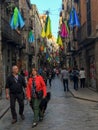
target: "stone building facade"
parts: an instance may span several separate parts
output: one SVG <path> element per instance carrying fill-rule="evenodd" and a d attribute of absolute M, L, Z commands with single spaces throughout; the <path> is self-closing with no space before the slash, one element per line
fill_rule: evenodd
<path fill-rule="evenodd" d="M 96 12 L 98 12 L 98 7 L 97 9 L 98 4 L 98 1 L 96 0 L 74 0 L 74 4 L 73 4 L 76 9 L 77 13 L 78 13 L 81 26 L 80 28 L 74 28 L 73 36 L 73 40 L 70 42 L 69 43 L 74 45 L 74 51 L 69 51 L 71 49 L 68 49 L 68 53 L 69 52 L 71 52 L 71 56 L 70 54 L 69 60 L 71 60 L 72 64 L 72 66 L 78 66 L 78 68 L 84 67 L 86 71 L 86 86 L 98 91 L 98 57 L 98 50 L 97 52 L 98 46 L 98 37 L 97 33 L 98 29 L 98 15 L 97 17 Z M 69 14 L 69 9 L 70 9 L 72 5 L 72 1 L 64 0 L 61 2 L 63 3 L 64 13 L 63 15 L 66 19 L 68 15 L 66 14 Z M 69 46 L 68 48 L 70 48 Z"/>
<path fill-rule="evenodd" d="M 72 67 L 72 55 L 71 57 L 72 54 L 71 49 L 73 49 L 72 46 L 73 48 L 72 44 L 69 43 L 71 43 L 70 39 L 71 35 L 70 34 L 67 38 L 63 38 L 62 40 L 64 45 L 64 49 L 63 52 L 64 58 L 61 60 L 65 60 L 63 62 L 63 64 L 67 65 L 65 66 L 69 68 L 71 65 Z M 62 20 L 66 20 L 68 24 L 69 15 L 72 5 L 72 0 L 62 0 L 62 11 L 60 13 L 60 21 L 59 23 L 60 25 L 59 24 L 60 28 L 62 24 Z M 70 30 L 70 27 L 69 28 Z"/>
<path fill-rule="evenodd" d="M 20 72 L 23 69 L 27 69 L 25 70 L 30 71 L 32 67 L 32 64 L 38 65 L 38 59 L 37 55 L 39 50 L 40 38 L 41 30 L 42 28 L 39 16 L 39 14 L 35 5 L 31 6 L 30 0 L 0 0 L 0 93 L 1 95 L 2 87 L 6 86 L 5 85 L 6 80 L 7 76 L 11 73 L 12 64 L 13 65 L 17 64 L 19 68 Z M 15 7 L 18 7 L 23 18 L 25 22 L 25 26 L 21 29 L 12 30 L 10 26 L 9 22 L 13 13 L 13 11 Z M 29 30 L 33 29 L 35 38 L 35 42 L 31 44 L 29 44 L 28 39 Z M 32 16 L 31 14 L 32 11 Z M 34 49 L 35 46 L 35 51 Z"/>
<path fill-rule="evenodd" d="M 33 4 L 32 7 L 30 15 L 31 15 L 32 23 L 32 27 L 34 34 L 34 39 L 35 39 L 33 44 L 32 45 L 34 49 L 34 53 L 35 52 L 32 58 L 32 65 L 36 66 L 38 69 L 39 61 L 39 56 L 38 58 L 39 49 L 41 41 L 41 36 L 42 26 L 40 18 L 39 13 L 37 9 L 36 5 Z"/>
<path fill-rule="evenodd" d="M 98 20 L 98 15 L 97 17 L 96 12 L 98 12 L 98 7 L 97 9 L 98 3 L 98 1 L 96 0 L 83 0 L 78 3 L 79 9 L 80 18 L 81 26 L 79 30 L 78 31 L 78 39 L 79 49 L 78 51 L 79 67 L 84 67 L 86 71 L 87 80 L 87 84 L 88 88 L 89 86 L 94 89 L 98 91 L 98 60 L 97 55 L 98 57 L 98 50 L 97 52 L 98 46 L 97 40 L 98 38 L 97 34 Z"/>
<path fill-rule="evenodd" d="M 10 26 L 10 23 L 9 23 L 15 7 L 18 7 L 22 15 L 23 15 L 22 13 L 20 1 L 22 0 L 13 1 L 15 0 L 1 0 L 0 3 L 0 71 L 3 71 L 1 72 L 0 73 L 0 83 L 1 81 L 0 86 L 1 88 L 5 86 L 5 82 L 7 77 L 11 72 L 12 65 L 13 65 L 17 64 L 19 67 L 20 70 L 22 67 L 22 61 L 23 63 L 22 59 L 24 58 L 24 51 L 22 50 L 25 50 L 25 55 L 26 53 L 25 46 L 28 45 L 26 40 L 27 38 L 27 36 L 25 40 L 24 33 L 25 35 L 24 31 L 24 27 L 23 29 L 12 30 Z M 24 0 L 25 2 L 24 6 L 26 6 L 26 9 L 30 10 L 30 4 L 29 0 Z M 29 58 L 25 59 L 27 61 L 28 59 Z M 29 26 L 29 23 L 28 24 Z M 28 36 L 28 33 L 27 34 Z"/>
<path fill-rule="evenodd" d="M 12 30 L 9 23 L 10 20 L 13 12 L 13 9 L 16 5 L 18 8 L 18 2 L 13 3 L 15 2 L 12 1 L 8 2 L 9 1 L 1 1 L 1 18 L 0 22 L 2 23 L 0 23 L 1 29 L 0 27 L 1 35 L 1 56 L 2 62 L 1 60 L 2 64 L 1 68 L 2 72 L 2 82 L 3 86 L 5 85 L 5 81 L 7 76 L 11 73 L 11 69 L 12 65 L 16 64 L 18 59 L 19 59 L 20 53 L 20 47 L 22 46 L 21 41 L 21 34 L 16 30 Z M 1 77 L 0 79 L 1 81 Z"/>
<path fill-rule="evenodd" d="M 23 29 L 21 31 L 22 35 L 21 36 L 22 43 L 23 45 L 23 49 L 21 49 L 21 54 L 20 61 L 22 64 L 22 69 L 26 69 L 26 70 L 30 71 L 32 64 L 32 58 L 30 57 L 32 57 L 31 53 L 33 52 L 31 50 L 30 52 L 30 47 L 31 49 L 29 42 L 28 41 L 28 37 L 29 31 L 30 31 L 32 27 L 31 22 L 30 11 L 32 7 L 30 1 L 31 0 L 19 0 L 19 8 L 23 17 L 24 21 L 25 21 L 25 25 Z"/>

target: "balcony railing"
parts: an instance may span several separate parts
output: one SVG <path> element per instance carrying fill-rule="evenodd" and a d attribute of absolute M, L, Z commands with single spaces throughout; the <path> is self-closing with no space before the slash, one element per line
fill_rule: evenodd
<path fill-rule="evenodd" d="M 12 30 L 9 24 L 9 22 L 6 22 L 8 21 L 3 18 L 1 18 L 1 22 L 2 24 L 1 29 L 3 38 L 7 39 L 7 40 L 12 42 L 16 44 L 20 44 L 21 42 L 21 36 L 16 30 Z"/>
<path fill-rule="evenodd" d="M 80 28 L 77 33 L 78 42 L 80 43 L 89 38 L 97 37 L 96 36 L 96 21 L 90 21 L 92 22 L 88 21 L 90 22 L 85 22 Z"/>

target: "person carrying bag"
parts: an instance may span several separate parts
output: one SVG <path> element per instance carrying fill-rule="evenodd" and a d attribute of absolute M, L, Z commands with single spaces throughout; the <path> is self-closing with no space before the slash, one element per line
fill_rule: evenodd
<path fill-rule="evenodd" d="M 36 68 L 32 68 L 32 77 L 30 77 L 27 84 L 27 88 L 26 93 L 28 101 L 29 99 L 30 105 L 34 113 L 33 126 L 31 127 L 33 127 L 37 126 L 38 122 L 40 119 L 41 118 L 42 118 L 41 112 L 39 107 L 41 100 L 45 98 L 47 94 L 46 90 L 46 86 L 44 81 L 42 77 L 43 76 L 38 75 L 37 70 Z"/>

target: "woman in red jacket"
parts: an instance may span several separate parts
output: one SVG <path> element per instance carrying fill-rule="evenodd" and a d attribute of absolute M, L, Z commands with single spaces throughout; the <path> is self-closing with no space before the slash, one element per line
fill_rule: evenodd
<path fill-rule="evenodd" d="M 27 88 L 26 92 L 28 100 L 29 100 L 34 113 L 34 115 L 33 126 L 31 127 L 33 127 L 37 126 L 38 122 L 42 117 L 39 107 L 40 103 L 43 97 L 44 98 L 45 98 L 47 93 L 46 90 L 46 86 L 44 81 L 42 77 L 43 76 L 38 75 L 37 70 L 36 68 L 32 68 L 32 75 L 29 79 L 27 84 Z"/>

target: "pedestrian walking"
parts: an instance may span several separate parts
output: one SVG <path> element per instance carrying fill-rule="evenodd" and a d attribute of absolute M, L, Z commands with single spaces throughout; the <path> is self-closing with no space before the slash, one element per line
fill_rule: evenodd
<path fill-rule="evenodd" d="M 43 78 L 41 77 L 43 76 L 38 75 L 37 69 L 36 68 L 32 68 L 32 77 L 29 78 L 27 85 L 27 89 L 26 91 L 27 97 L 29 101 L 31 106 L 34 113 L 34 116 L 33 123 L 32 127 L 36 127 L 38 123 L 38 121 L 43 119 L 43 114 L 40 110 L 39 106 L 41 102 L 41 100 L 45 98 L 47 94 L 46 91 L 46 86 Z"/>
<path fill-rule="evenodd" d="M 44 80 L 46 85 L 47 85 L 47 72 L 45 68 L 44 68 L 42 72 L 42 75 L 40 76 L 42 76 Z"/>
<path fill-rule="evenodd" d="M 55 73 L 53 68 L 52 70 L 52 79 L 56 78 L 55 77 Z"/>
<path fill-rule="evenodd" d="M 59 68 L 56 68 L 56 74 L 58 78 L 59 75 Z"/>
<path fill-rule="evenodd" d="M 21 117 L 22 120 L 26 119 L 25 118 L 23 113 L 24 109 L 24 90 L 22 90 L 26 88 L 25 78 L 24 80 L 23 76 L 19 75 L 18 72 L 18 67 L 16 65 L 12 67 L 12 74 L 10 76 L 9 75 L 7 79 L 5 89 L 6 87 L 6 98 L 9 99 L 10 99 L 10 104 L 12 117 L 13 121 L 12 119 L 12 124 L 16 123 L 17 121 L 17 114 L 15 108 L 15 104 L 17 99 L 19 106 L 19 113 Z"/>
<path fill-rule="evenodd" d="M 69 76 L 70 82 L 73 81 L 73 75 L 71 67 L 69 70 Z"/>
<path fill-rule="evenodd" d="M 80 87 L 83 88 L 85 87 L 85 82 L 86 76 L 84 68 L 81 68 L 79 73 L 80 81 Z"/>
<path fill-rule="evenodd" d="M 41 66 L 38 70 L 38 74 L 41 75 L 42 75 L 42 72 L 43 70 Z"/>
<path fill-rule="evenodd" d="M 51 89 L 51 85 L 52 77 L 52 71 L 50 69 L 49 74 L 49 78 L 48 76 L 49 82 L 49 86 Z"/>
<path fill-rule="evenodd" d="M 73 70 L 72 74 L 73 76 L 74 88 L 76 90 L 78 90 L 78 86 L 79 76 L 79 71 L 77 67 L 74 67 Z"/>
<path fill-rule="evenodd" d="M 69 75 L 69 73 L 66 67 L 63 67 L 62 71 L 61 69 L 61 76 L 63 80 L 64 91 L 67 91 L 65 90 L 69 91 L 68 81 Z"/>

